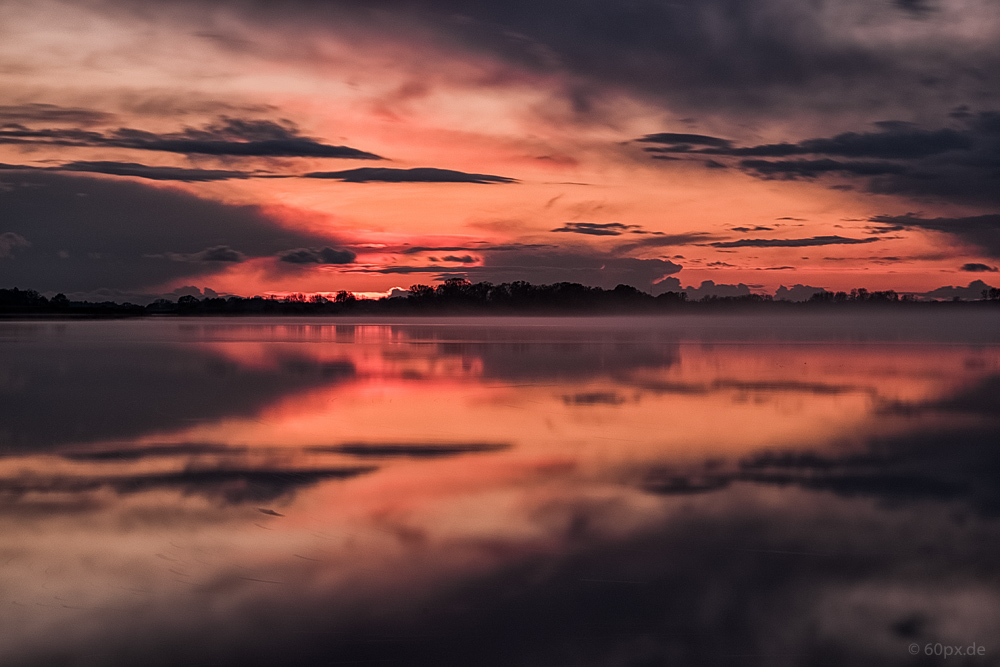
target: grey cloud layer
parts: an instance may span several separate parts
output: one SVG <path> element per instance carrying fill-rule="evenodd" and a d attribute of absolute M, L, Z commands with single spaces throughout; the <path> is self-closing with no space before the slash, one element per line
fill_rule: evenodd
<path fill-rule="evenodd" d="M 240 263 L 246 260 L 246 256 L 242 253 L 226 245 L 219 245 L 201 251 L 196 253 L 187 254 L 175 253 L 167 253 L 168 257 L 177 261 L 210 262 Z"/>
<path fill-rule="evenodd" d="M 914 0 L 875 3 L 853 0 L 834 3 L 814 3 L 791 0 L 637 0 L 633 2 L 557 0 L 541 3 L 522 0 L 475 2 L 468 0 L 386 0 L 382 2 L 299 0 L 273 5 L 252 0 L 218 0 L 208 3 L 174 0 L 193 20 L 204 24 L 209 11 L 223 9 L 260 28 L 287 35 L 290 54 L 303 38 L 304 26 L 313 34 L 325 31 L 353 39 L 430 40 L 433 46 L 483 54 L 530 73 L 563 74 L 560 93 L 579 116 L 598 114 L 605 94 L 622 90 L 686 113 L 725 112 L 742 117 L 794 113 L 805 109 L 829 115 L 845 110 L 910 109 L 916 103 L 943 113 L 947 104 L 996 99 L 1000 56 L 990 45 L 996 42 L 1000 26 L 988 0 L 939 0 L 930 12 L 915 9 L 930 5 Z M 227 38 L 225 23 L 215 22 L 215 36 L 230 49 L 252 52 L 254 45 L 243 31 Z M 108 5 L 147 4 L 138 0 L 108 0 Z M 974 26 L 976 39 L 960 39 Z"/>
<path fill-rule="evenodd" d="M 6 124 L 0 128 L 0 144 L 35 145 L 47 145 L 71 147 L 106 147 L 197 155 L 240 157 L 304 157 L 378 160 L 383 158 L 372 153 L 349 147 L 324 144 L 320 140 L 302 135 L 294 124 L 288 121 L 254 120 L 224 117 L 215 123 L 201 128 L 187 128 L 179 132 L 160 134 L 129 128 L 120 128 L 106 132 L 71 128 L 48 128 L 36 129 L 18 124 Z"/>
<path fill-rule="evenodd" d="M 867 238 L 861 239 L 836 236 L 819 236 L 810 238 L 792 239 L 742 239 L 734 241 L 716 242 L 708 244 L 713 247 L 720 248 L 761 247 L 807 247 L 833 245 L 842 245 L 865 244 L 880 241 L 880 238 Z"/>
<path fill-rule="evenodd" d="M 355 169 L 330 172 L 314 172 L 304 175 L 308 178 L 341 180 L 341 181 L 362 183 L 369 182 L 389 182 L 394 183 L 415 182 L 428 183 L 432 182 L 443 183 L 475 183 L 479 184 L 500 183 L 515 183 L 515 179 L 494 175 L 471 173 L 445 169 L 433 168 L 415 168 L 407 169 L 385 168 L 359 168 Z"/>
<path fill-rule="evenodd" d="M 550 230 L 556 232 L 562 232 L 598 236 L 617 236 L 626 233 L 649 233 L 642 231 L 641 226 L 614 222 L 614 223 L 567 222 L 561 227 Z"/>
<path fill-rule="evenodd" d="M 506 177 L 433 168 L 395 169 L 391 168 L 364 168 L 332 172 L 313 172 L 305 174 L 286 173 L 146 165 L 141 163 L 106 161 L 75 161 L 52 167 L 39 167 L 30 165 L 0 163 L 0 170 L 79 172 L 131 177 L 162 181 L 202 182 L 249 179 L 254 178 L 304 178 L 334 180 L 353 183 L 381 182 L 390 183 L 466 183 L 479 184 L 502 183 L 517 183 L 516 179 Z"/>
<path fill-rule="evenodd" d="M 352 263 L 356 258 L 356 254 L 350 250 L 342 249 L 335 249 L 328 246 L 319 249 L 301 248 L 292 250 L 279 254 L 280 261 L 292 264 L 324 264 L 335 265 Z"/>
<path fill-rule="evenodd" d="M 262 158 L 289 157 L 382 160 L 380 156 L 350 147 L 328 145 L 314 138 L 303 135 L 292 121 L 222 117 L 216 122 L 200 128 L 189 127 L 177 132 L 159 134 L 131 128 L 104 130 L 84 129 L 113 117 L 100 111 L 44 104 L 30 104 L 18 107 L 0 106 L 0 144 L 35 147 L 108 148 L 174 153 L 190 156 L 225 158 Z M 300 173 L 236 169 L 209 169 L 198 167 L 157 166 L 128 161 L 98 160 L 77 160 L 58 165 L 0 164 L 1 170 L 35 170 L 95 173 L 167 181 L 201 182 L 256 178 L 302 178 L 334 180 L 355 183 L 379 182 L 394 183 L 470 183 L 474 184 L 517 183 L 516 179 L 503 176 L 429 167 L 408 168 L 368 168 Z M 36 127 L 42 122 L 48 127 Z"/>
<path fill-rule="evenodd" d="M 254 174 L 241 171 L 152 166 L 134 163 L 107 161 L 76 161 L 58 167 L 59 171 L 91 172 L 112 175 L 136 177 L 152 180 L 193 182 L 252 178 Z"/>
<path fill-rule="evenodd" d="M 220 181 L 261 177 L 285 177 L 287 176 L 244 171 L 144 165 L 139 163 L 111 161 L 75 161 L 53 167 L 41 167 L 32 165 L 0 163 L 0 171 L 78 172 L 130 177 L 159 181 L 200 182 Z"/>
<path fill-rule="evenodd" d="M 67 107 L 43 103 L 29 103 L 17 105 L 0 105 L 0 119 L 4 124 L 17 123 L 67 123 L 85 126 L 111 122 L 114 118 L 113 114 L 92 109 L 73 107 Z"/>
<path fill-rule="evenodd" d="M 926 130 L 898 123 L 883 124 L 877 132 L 850 132 L 797 142 L 735 148 L 732 140 L 691 131 L 701 116 L 711 116 L 715 127 L 743 119 L 792 121 L 791 126 L 814 127 L 845 112 L 874 120 L 887 117 L 943 124 L 957 104 L 988 109 L 1000 106 L 1000 52 L 991 46 L 1000 40 L 1000 21 L 989 0 L 808 3 L 795 0 L 639 0 L 625 4 L 608 0 L 535 2 L 386 0 L 375 5 L 357 0 L 296 0 L 278 5 L 247 0 L 169 0 L 158 5 L 182 5 L 184 19 L 228 49 L 255 53 L 253 39 L 265 33 L 276 46 L 265 58 L 300 58 L 302 41 L 333 36 L 368 44 L 403 40 L 416 47 L 433 46 L 438 57 L 484 54 L 510 66 L 504 77 L 553 73 L 551 84 L 575 115 L 585 119 L 605 113 L 604 101 L 624 92 L 693 116 L 685 131 L 653 133 L 642 138 L 659 157 L 671 158 L 678 151 L 724 154 L 744 159 L 743 169 L 762 177 L 809 178 L 831 173 L 864 178 L 873 192 L 996 204 L 995 188 L 981 187 L 996 178 L 997 150 L 981 143 L 997 124 L 997 114 L 977 114 L 962 105 L 952 115 L 957 126 Z M 373 154 L 347 147 L 322 145 L 280 122 L 224 119 L 212 126 L 159 135 L 128 128 L 102 134 L 78 129 L 37 131 L 8 126 L 2 133 L 6 141 L 118 146 L 189 154 L 376 158 Z M 43 105 L 6 106 L 15 121 L 72 117 L 74 112 L 53 110 Z M 148 20 L 155 21 L 156 9 L 144 0 L 106 0 L 98 5 L 116 13 L 139 6 Z M 343 174 L 348 180 L 418 180 L 400 172 L 378 177 Z M 82 110 L 75 110 L 81 124 L 95 121 Z"/>
<path fill-rule="evenodd" d="M 1000 259 L 1000 214 L 991 214 L 976 216 L 949 218 L 944 217 L 926 218 L 913 214 L 909 214 L 902 216 L 877 216 L 872 218 L 873 222 L 914 229 L 945 233 L 953 236 L 963 242 L 977 247 L 990 257 Z"/>
<path fill-rule="evenodd" d="M 555 248 L 555 246 L 550 244 L 524 243 L 494 244 L 481 243 L 470 246 L 412 246 L 403 248 L 400 252 L 403 254 L 416 254 L 430 252 L 451 252 L 472 251 L 476 252 L 487 251 L 509 251 L 532 250 Z"/>
<path fill-rule="evenodd" d="M 129 290 L 152 287 L 170 280 L 218 271 L 221 265 L 253 257 L 272 257 L 293 248 L 328 248 L 334 239 L 283 227 L 254 206 L 226 205 L 174 190 L 149 187 L 136 182 L 38 172 L 0 172 L 0 210 L 4 210 L 3 246 L 8 257 L 0 257 L 5 285 L 27 287 L 44 291 L 88 291 L 106 288 Z"/>
<path fill-rule="evenodd" d="M 643 148 L 655 157 L 691 158 L 708 156 L 740 159 L 733 164 L 757 177 L 769 179 L 811 179 L 830 174 L 850 178 L 862 179 L 868 192 L 988 206 L 1000 205 L 1000 136 L 1000 112 L 974 113 L 959 108 L 951 114 L 954 127 L 926 129 L 901 121 L 877 122 L 875 131 L 841 133 L 832 137 L 807 139 L 798 142 L 736 147 L 729 140 L 710 137 L 695 142 L 685 138 L 689 135 L 668 134 L 648 135 L 636 141 L 657 145 Z"/>

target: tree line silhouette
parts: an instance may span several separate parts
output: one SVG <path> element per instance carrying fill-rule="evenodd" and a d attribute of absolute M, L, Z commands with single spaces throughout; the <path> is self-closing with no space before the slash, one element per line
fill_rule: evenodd
<path fill-rule="evenodd" d="M 72 301 L 61 293 L 49 298 L 34 290 L 0 289 L 0 314 L 35 314 L 126 317 L 152 315 L 235 315 L 446 314 L 479 313 L 506 314 L 643 313 L 752 308 L 808 308 L 849 305 L 884 306 L 890 305 L 925 306 L 959 302 L 927 302 L 892 291 L 870 291 L 861 287 L 847 292 L 818 292 L 805 302 L 780 301 L 769 295 L 707 296 L 696 301 L 683 292 L 666 292 L 655 296 L 623 283 L 611 290 L 568 282 L 540 285 L 519 281 L 497 284 L 453 278 L 435 286 L 416 284 L 411 286 L 408 295 L 371 299 L 359 298 L 350 292 L 340 291 L 331 298 L 319 295 L 292 294 L 284 297 L 209 297 L 181 296 L 175 301 L 161 298 L 145 306 L 131 303 Z M 982 292 L 980 300 L 966 303 L 1000 303 L 1000 289 L 992 288 Z"/>

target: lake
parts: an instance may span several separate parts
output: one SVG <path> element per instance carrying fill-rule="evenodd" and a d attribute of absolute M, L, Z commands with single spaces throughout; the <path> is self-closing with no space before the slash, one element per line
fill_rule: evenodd
<path fill-rule="evenodd" d="M 253 319 L 169 318 L 115 321 L 0 321 L 0 662 L 5 665 L 811 665 L 1000 665 L 1000 310 L 623 318 Z"/>

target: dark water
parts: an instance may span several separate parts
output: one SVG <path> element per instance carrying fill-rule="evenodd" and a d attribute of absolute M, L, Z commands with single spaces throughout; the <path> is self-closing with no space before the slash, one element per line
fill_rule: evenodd
<path fill-rule="evenodd" d="M 946 317 L 861 315 L 844 318 L 499 319 L 380 322 L 191 319 L 124 322 L 0 322 L 0 665 L 848 665 L 1000 665 L 1000 316 L 960 312 Z"/>

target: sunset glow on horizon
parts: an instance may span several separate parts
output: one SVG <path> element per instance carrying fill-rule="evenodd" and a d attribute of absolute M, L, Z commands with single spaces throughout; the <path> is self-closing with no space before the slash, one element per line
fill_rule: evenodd
<path fill-rule="evenodd" d="M 857 287 L 945 297 L 977 298 L 979 287 L 1000 285 L 1000 85 L 1000 9 L 988 0 L 802 3 L 789 0 L 609 3 L 324 2 L 304 0 L 274 6 L 244 0 L 0 2 L 0 285 L 120 301 L 192 287 L 225 295 L 351 292 L 373 294 L 458 277 L 476 281 L 576 282 L 608 288 L 623 283 L 654 293 L 692 288 L 688 295 L 774 293 L 779 288 L 847 290 Z"/>

